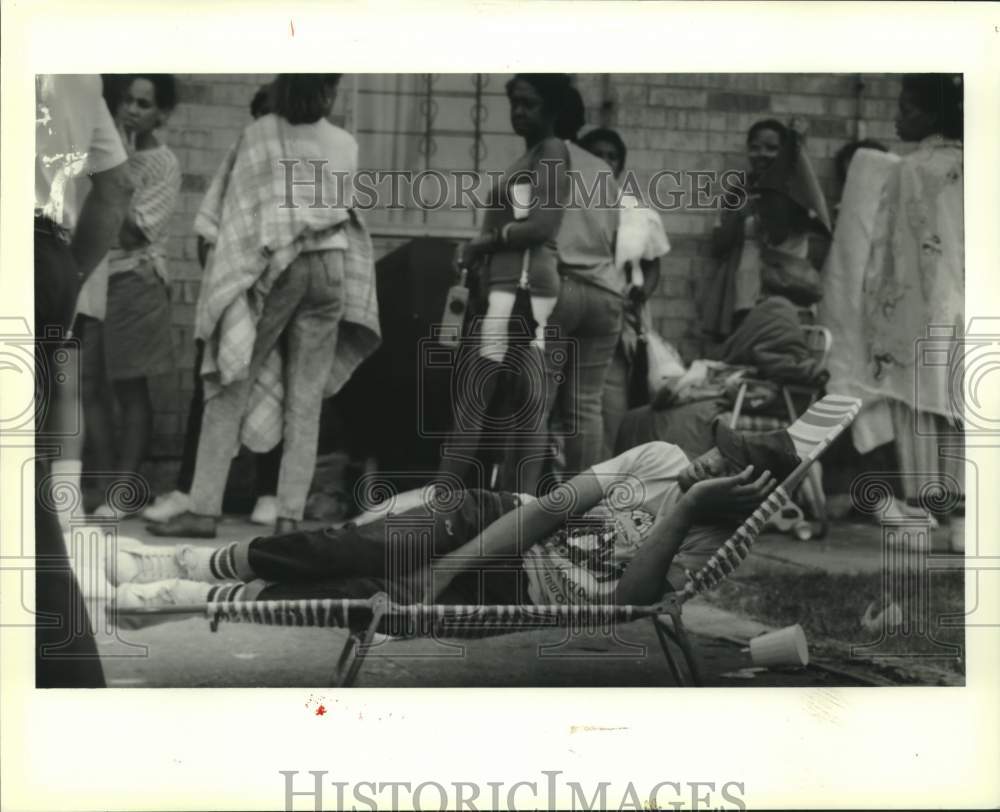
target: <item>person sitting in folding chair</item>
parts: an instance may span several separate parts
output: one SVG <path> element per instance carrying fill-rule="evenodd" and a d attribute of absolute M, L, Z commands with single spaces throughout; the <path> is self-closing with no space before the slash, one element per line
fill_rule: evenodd
<path fill-rule="evenodd" d="M 648 604 L 684 587 L 686 572 L 699 569 L 736 528 L 801 461 L 787 432 L 739 435 L 719 420 L 715 426 L 716 447 L 691 462 L 677 446 L 662 442 L 646 443 L 589 469 L 540 499 L 504 492 L 437 489 L 400 514 L 376 511 L 345 527 L 233 542 L 214 549 L 182 545 L 173 549 L 142 546 L 121 549 L 109 562 L 108 577 L 117 587 L 116 605 L 121 608 L 194 605 L 209 602 L 325 597 L 367 598 L 383 591 L 398 603 L 512 604 Z"/>

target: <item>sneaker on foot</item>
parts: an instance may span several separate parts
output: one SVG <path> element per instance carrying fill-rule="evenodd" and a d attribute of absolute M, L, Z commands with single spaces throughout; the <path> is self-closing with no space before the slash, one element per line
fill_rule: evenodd
<path fill-rule="evenodd" d="M 142 517 L 151 521 L 164 522 L 190 509 L 190 498 L 188 494 L 175 490 L 170 493 L 156 498 L 153 504 L 145 509 L 142 513 Z"/>
<path fill-rule="evenodd" d="M 154 608 L 162 606 L 198 606 L 205 603 L 212 588 L 211 585 L 178 578 L 149 583 L 130 583 L 119 586 L 116 592 L 115 603 L 118 608 L 129 609 Z"/>
<path fill-rule="evenodd" d="M 137 629 L 174 620 L 181 620 L 200 613 L 202 605 L 206 603 L 211 586 L 181 579 L 169 580 L 144 584 L 132 583 L 123 584 L 118 587 L 114 600 L 108 604 L 107 611 L 117 626 L 125 628 Z M 118 610 L 150 610 L 175 606 L 186 606 L 192 608 L 190 614 L 178 613 L 120 614 Z"/>
<path fill-rule="evenodd" d="M 275 496 L 260 496 L 256 501 L 253 511 L 250 517 L 250 521 L 255 524 L 273 526 L 277 518 L 277 501 Z"/>
<path fill-rule="evenodd" d="M 177 547 L 156 547 L 145 545 L 119 546 L 113 569 L 110 556 L 106 563 L 106 574 L 109 581 L 115 586 L 131 583 L 145 584 L 175 578 L 190 579 L 193 566 L 189 565 L 193 558 L 193 549 L 188 544 Z"/>

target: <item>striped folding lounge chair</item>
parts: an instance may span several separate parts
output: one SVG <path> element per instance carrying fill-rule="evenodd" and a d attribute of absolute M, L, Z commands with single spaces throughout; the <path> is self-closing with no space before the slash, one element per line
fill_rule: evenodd
<path fill-rule="evenodd" d="M 722 415 L 733 429 L 746 433 L 765 432 L 788 427 L 797 419 L 803 404 L 811 405 L 820 397 L 822 385 L 802 385 L 745 379 L 739 388 L 733 410 Z M 801 507 L 793 501 L 771 519 L 773 525 L 783 531 L 792 530 L 799 539 L 806 540 L 815 536 L 822 539 L 827 529 L 826 503 L 822 482 L 821 466 L 817 464 L 811 467 L 799 487 L 798 497 L 809 509 L 819 524 L 818 532 L 806 521 Z M 743 408 L 750 383 L 770 387 L 782 400 L 787 417 L 778 417 L 745 413 Z M 833 336 L 828 328 L 807 322 L 802 325 L 808 347 L 817 363 L 817 368 L 825 371 L 833 344 Z M 803 314 L 802 318 L 812 318 Z"/>
<path fill-rule="evenodd" d="M 860 411 L 860 400 L 830 395 L 814 404 L 788 429 L 802 463 L 791 473 L 698 571 L 690 574 L 683 590 L 667 594 L 660 603 L 648 606 L 612 605 L 553 606 L 513 605 L 400 605 L 381 593 L 368 599 L 315 599 L 215 602 L 194 606 L 117 609 L 116 621 L 127 626 L 130 619 L 148 615 L 202 615 L 210 621 L 212 632 L 224 621 L 280 626 L 344 628 L 349 633 L 338 658 L 333 683 L 339 687 L 353 685 L 378 632 L 395 637 L 475 638 L 540 628 L 596 629 L 650 617 L 670 671 L 678 684 L 702 684 L 691 643 L 681 618 L 684 602 L 718 584 L 739 566 L 770 517 L 788 503 L 790 495 L 812 465 Z M 670 642 L 677 645 L 684 656 L 688 680 L 671 651 Z"/>

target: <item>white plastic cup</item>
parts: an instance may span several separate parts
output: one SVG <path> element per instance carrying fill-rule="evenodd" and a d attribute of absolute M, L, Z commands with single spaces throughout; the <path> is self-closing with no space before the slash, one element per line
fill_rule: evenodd
<path fill-rule="evenodd" d="M 513 183 L 510 188 L 510 197 L 513 213 L 515 220 L 522 220 L 528 217 L 530 211 L 533 193 L 532 184 L 525 182 Z"/>
<path fill-rule="evenodd" d="M 751 639 L 749 643 L 750 653 L 754 666 L 768 668 L 801 667 L 808 665 L 809 657 L 807 640 L 804 631 L 800 625 L 796 624 L 776 631 L 763 634 Z"/>

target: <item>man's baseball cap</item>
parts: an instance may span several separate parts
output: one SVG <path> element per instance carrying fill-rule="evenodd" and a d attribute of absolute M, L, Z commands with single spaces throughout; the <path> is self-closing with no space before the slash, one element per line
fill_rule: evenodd
<path fill-rule="evenodd" d="M 764 433 L 747 434 L 734 431 L 721 419 L 717 419 L 714 426 L 715 444 L 724 457 L 735 465 L 741 470 L 749 465 L 753 465 L 755 475 L 758 476 L 768 469 L 779 483 L 792 473 L 801 460 L 787 431 L 783 429 Z"/>

